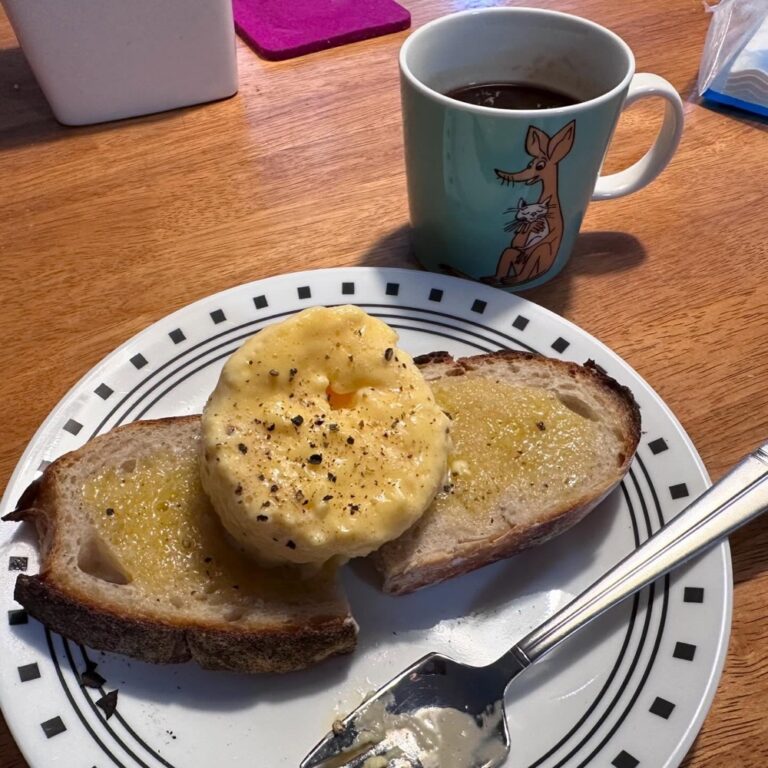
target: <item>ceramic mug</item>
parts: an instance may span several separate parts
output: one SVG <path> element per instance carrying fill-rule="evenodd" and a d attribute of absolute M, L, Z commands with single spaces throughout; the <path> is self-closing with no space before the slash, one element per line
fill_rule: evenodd
<path fill-rule="evenodd" d="M 634 56 L 626 43 L 614 33 L 586 19 L 553 11 L 524 8 L 493 8 L 460 12 L 432 21 L 410 35 L 400 52 L 401 87 L 408 191 L 415 256 L 429 269 L 482 280 L 511 290 L 528 289 L 551 279 L 563 268 L 570 254 L 589 201 L 624 196 L 643 188 L 666 167 L 678 144 L 684 122 L 680 96 L 666 80 L 654 74 L 635 74 Z M 660 132 L 646 156 L 622 172 L 604 176 L 598 174 L 622 108 L 648 95 L 663 97 L 666 108 Z M 549 88 L 573 96 L 578 103 L 549 109 L 507 110 L 464 103 L 444 95 L 464 85 L 491 82 L 518 82 Z"/>

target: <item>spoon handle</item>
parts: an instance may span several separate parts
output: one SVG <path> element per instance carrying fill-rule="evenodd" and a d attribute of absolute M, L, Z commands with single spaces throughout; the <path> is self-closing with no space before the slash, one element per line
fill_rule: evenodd
<path fill-rule="evenodd" d="M 497 662 L 501 668 L 518 669 L 536 661 L 570 635 L 613 606 L 630 596 L 672 569 L 705 550 L 768 509 L 768 442 L 735 466 L 732 470 L 644 543 L 596 581 L 581 594 L 528 635 Z"/>

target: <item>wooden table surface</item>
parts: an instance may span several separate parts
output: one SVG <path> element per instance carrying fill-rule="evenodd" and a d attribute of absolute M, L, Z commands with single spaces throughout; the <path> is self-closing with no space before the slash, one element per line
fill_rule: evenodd
<path fill-rule="evenodd" d="M 397 52 L 407 33 L 396 34 L 281 63 L 265 63 L 239 41 L 240 92 L 232 100 L 148 118 L 83 129 L 63 128 L 55 122 L 5 18 L 0 14 L 0 304 L 3 316 L 0 393 L 0 481 L 4 486 L 26 444 L 48 412 L 78 378 L 124 340 L 175 309 L 226 287 L 291 270 L 355 264 L 410 266 L 398 91 Z M 686 126 L 679 152 L 660 180 L 634 196 L 591 206 L 573 260 L 554 282 L 524 295 L 572 320 L 608 344 L 646 378 L 677 415 L 699 449 L 713 480 L 768 436 L 768 346 L 765 342 L 768 271 L 765 195 L 768 176 L 767 124 L 702 107 L 693 93 L 708 19 L 699 0 L 539 0 L 538 5 L 579 13 L 611 27 L 634 48 L 639 71 L 653 71 L 669 79 L 685 98 Z M 684 765 L 764 768 L 768 751 L 768 727 L 763 705 L 768 696 L 768 630 L 764 597 L 768 590 L 768 516 L 731 538 L 735 589 L 733 629 L 726 667 L 714 705 Z M 632 107 L 623 117 L 606 165 L 612 171 L 639 157 L 650 142 L 660 114 L 659 104 Z M 454 9 L 500 3 L 402 0 L 412 10 L 414 27 Z M 20 768 L 26 764 L 0 718 L 0 767 Z"/>

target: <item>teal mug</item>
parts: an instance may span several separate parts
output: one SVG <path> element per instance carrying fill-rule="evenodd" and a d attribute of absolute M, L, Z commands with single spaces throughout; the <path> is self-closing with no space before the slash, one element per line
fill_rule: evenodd
<path fill-rule="evenodd" d="M 614 33 L 588 20 L 558 12 L 525 8 L 492 8 L 460 12 L 435 20 L 415 31 L 402 46 L 400 63 L 405 152 L 413 244 L 416 257 L 426 268 L 479 280 L 511 290 L 529 289 L 553 278 L 567 262 L 589 201 L 623 196 L 639 190 L 655 178 L 669 162 L 679 142 L 683 124 L 683 107 L 679 95 L 665 79 L 653 74 L 635 74 L 634 56 L 625 42 Z M 622 108 L 647 95 L 664 98 L 666 108 L 660 132 L 646 155 L 624 171 L 601 177 L 600 169 Z M 505 109 L 465 103 L 445 95 L 465 85 L 502 82 L 528 84 L 571 95 L 574 104 L 541 109 Z"/>

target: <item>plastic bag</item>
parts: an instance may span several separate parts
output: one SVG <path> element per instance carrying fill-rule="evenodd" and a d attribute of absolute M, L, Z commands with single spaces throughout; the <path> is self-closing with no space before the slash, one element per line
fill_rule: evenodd
<path fill-rule="evenodd" d="M 768 0 L 722 0 L 716 5 L 706 7 L 713 15 L 706 40 L 698 78 L 698 92 L 704 99 L 750 111 L 768 117 Z"/>

